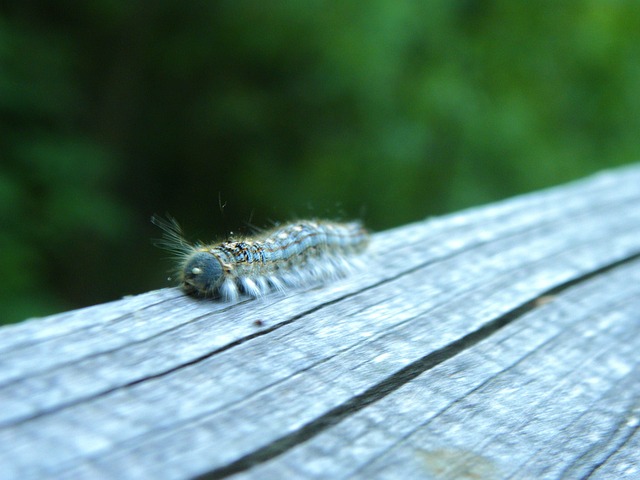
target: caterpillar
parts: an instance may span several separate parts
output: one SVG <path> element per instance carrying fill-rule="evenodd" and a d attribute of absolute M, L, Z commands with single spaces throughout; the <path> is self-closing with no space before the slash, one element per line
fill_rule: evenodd
<path fill-rule="evenodd" d="M 178 260 L 177 277 L 184 292 L 193 296 L 221 298 L 235 302 L 243 293 L 253 297 L 261 297 L 272 291 L 284 292 L 291 288 L 297 288 L 342 277 L 359 265 L 356 255 L 364 250 L 368 244 L 369 234 L 360 222 L 338 223 L 322 220 L 305 220 L 289 223 L 264 232 L 253 238 L 233 239 L 217 244 L 190 243 L 186 241 L 178 223 L 172 218 L 164 219 L 154 216 L 151 221 L 165 231 L 157 245 L 174 253 Z"/>

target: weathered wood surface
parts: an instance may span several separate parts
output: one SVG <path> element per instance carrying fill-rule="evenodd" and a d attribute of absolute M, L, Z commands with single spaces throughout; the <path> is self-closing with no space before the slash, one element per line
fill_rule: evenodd
<path fill-rule="evenodd" d="M 208 478 L 274 479 L 295 478 L 640 478 L 640 166 L 604 173 L 580 182 L 374 235 L 365 272 L 327 287 L 233 305 L 187 298 L 176 289 L 166 289 L 0 329 L 0 460 L 1 478 L 133 478 L 176 479 L 204 475 Z"/>

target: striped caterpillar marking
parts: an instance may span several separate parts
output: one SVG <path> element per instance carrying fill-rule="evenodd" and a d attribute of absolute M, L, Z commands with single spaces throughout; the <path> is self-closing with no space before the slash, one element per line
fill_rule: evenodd
<path fill-rule="evenodd" d="M 154 216 L 151 221 L 164 230 L 165 234 L 159 246 L 174 252 L 179 260 L 178 277 L 184 292 L 198 296 L 221 297 L 235 302 L 242 292 L 257 298 L 273 290 L 284 292 L 289 286 L 295 288 L 344 276 L 356 266 L 357 260 L 353 254 L 363 251 L 368 242 L 368 233 L 359 222 L 339 223 L 317 220 L 293 222 L 265 232 L 253 238 L 226 241 L 218 245 L 189 244 L 184 238 L 178 224 L 172 218 L 167 221 Z"/>

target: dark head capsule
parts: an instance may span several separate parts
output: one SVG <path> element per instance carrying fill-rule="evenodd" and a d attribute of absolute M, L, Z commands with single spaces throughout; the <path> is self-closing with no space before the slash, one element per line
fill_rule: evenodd
<path fill-rule="evenodd" d="M 208 252 L 197 252 L 190 256 L 185 263 L 183 269 L 183 289 L 188 293 L 194 293 L 204 295 L 215 295 L 217 289 L 224 279 L 223 270 L 221 263 L 214 255 Z"/>

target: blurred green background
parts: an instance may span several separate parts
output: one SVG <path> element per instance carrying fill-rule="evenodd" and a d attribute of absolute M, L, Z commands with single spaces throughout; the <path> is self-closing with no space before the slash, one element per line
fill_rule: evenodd
<path fill-rule="evenodd" d="M 215 1 L 25 0 L 4 2 L 0 8 L 0 270 L 0 322 L 8 323 L 167 286 L 168 259 L 150 243 L 161 234 L 149 221 L 150 215 L 170 213 L 179 220 L 190 239 L 218 240 L 230 231 L 240 232 L 296 217 L 362 218 L 371 229 L 378 230 L 564 182 L 640 158 L 640 1 L 558 1 L 554 2 L 365 0 L 359 1 Z"/>

